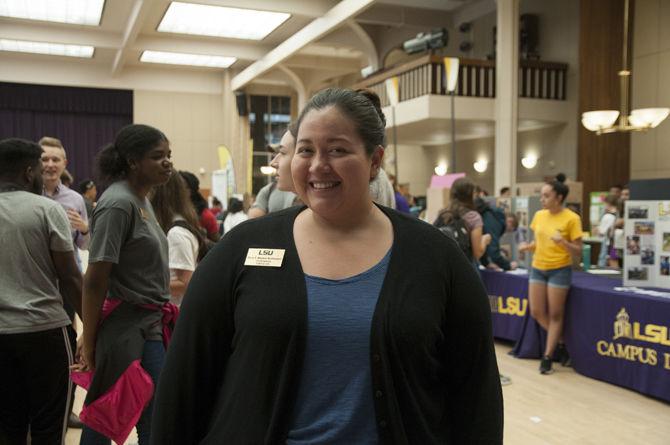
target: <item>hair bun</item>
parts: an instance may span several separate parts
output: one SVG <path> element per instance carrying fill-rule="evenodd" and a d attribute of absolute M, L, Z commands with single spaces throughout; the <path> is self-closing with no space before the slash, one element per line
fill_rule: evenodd
<path fill-rule="evenodd" d="M 566 179 L 566 175 L 562 173 L 558 173 L 560 174 L 557 174 L 555 180 L 561 183 L 565 183 Z"/>
<path fill-rule="evenodd" d="M 384 127 L 386 126 L 386 119 L 381 106 L 381 101 L 378 95 L 374 92 L 370 90 L 364 89 L 360 89 L 355 91 L 367 98 L 371 102 L 375 109 Z"/>

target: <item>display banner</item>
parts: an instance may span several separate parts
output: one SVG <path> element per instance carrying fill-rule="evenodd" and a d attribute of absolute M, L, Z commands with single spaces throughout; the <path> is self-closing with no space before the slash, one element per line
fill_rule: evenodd
<path fill-rule="evenodd" d="M 624 286 L 648 286 L 670 288 L 670 201 L 634 201 L 630 200 L 626 202 L 625 215 Z"/>
<path fill-rule="evenodd" d="M 571 290 L 566 314 L 565 341 L 571 355 L 574 369 L 580 374 L 629 388 L 670 402 L 670 299 L 613 290 L 621 282 L 603 277 L 588 277 L 579 274 L 574 278 L 575 285 Z"/>
<path fill-rule="evenodd" d="M 620 290 L 621 280 L 579 272 L 574 272 L 566 309 L 564 336 L 574 369 L 580 374 L 627 388 L 665 400 L 670 402 L 670 299 Z M 527 301 L 528 276 L 488 271 L 480 271 L 491 301 L 494 337 L 517 341 L 513 353 L 519 358 L 539 358 L 543 351 L 547 335 L 530 316 L 530 308 L 522 302 Z"/>
<path fill-rule="evenodd" d="M 493 334 L 495 338 L 517 341 L 520 337 L 524 326 L 524 319 L 529 315 L 527 289 L 528 275 L 515 276 L 486 270 L 481 273 L 482 279 L 488 291 L 493 323 Z"/>

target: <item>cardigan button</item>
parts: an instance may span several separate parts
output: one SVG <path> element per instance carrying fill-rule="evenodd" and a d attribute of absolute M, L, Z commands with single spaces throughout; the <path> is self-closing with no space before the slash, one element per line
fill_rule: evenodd
<path fill-rule="evenodd" d="M 376 364 L 377 363 L 381 361 L 381 356 L 378 354 L 374 354 L 373 356 L 373 360 Z"/>
<path fill-rule="evenodd" d="M 379 423 L 379 426 L 382 428 L 386 428 L 387 426 L 387 422 L 385 420 L 381 420 Z"/>
<path fill-rule="evenodd" d="M 377 390 L 375 393 L 375 397 L 379 399 L 380 398 L 383 396 L 383 392 L 381 390 Z"/>

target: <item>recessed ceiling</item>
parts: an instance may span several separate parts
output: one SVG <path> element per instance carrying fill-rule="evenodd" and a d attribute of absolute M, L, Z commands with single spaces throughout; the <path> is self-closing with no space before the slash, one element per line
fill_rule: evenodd
<path fill-rule="evenodd" d="M 220 68 L 227 68 L 237 61 L 234 57 L 193 54 L 145 50 L 140 57 L 140 62 L 168 64 L 177 65 L 183 65 Z"/>
<path fill-rule="evenodd" d="M 101 18 L 105 0 L 2 0 L 0 3 L 0 16 L 21 19 L 73 24 L 95 26 L 99 25 Z"/>
<path fill-rule="evenodd" d="M 0 51 L 16 52 L 60 56 L 87 58 L 93 57 L 95 47 L 91 46 L 72 45 L 66 44 L 60 44 L 44 42 L 27 41 L 4 39 L 0 39 Z"/>
<path fill-rule="evenodd" d="M 172 2 L 159 25 L 157 31 L 162 32 L 240 39 L 261 40 L 277 28 L 289 18 L 291 14 L 257 10 L 225 7 L 190 3 Z"/>

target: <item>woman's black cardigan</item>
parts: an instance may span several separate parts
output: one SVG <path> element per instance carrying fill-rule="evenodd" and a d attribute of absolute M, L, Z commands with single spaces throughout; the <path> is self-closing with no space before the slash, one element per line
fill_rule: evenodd
<path fill-rule="evenodd" d="M 305 280 L 293 238 L 293 221 L 303 208 L 296 207 L 243 223 L 226 235 L 199 265 L 189 285 L 156 394 L 152 431 L 152 444 L 285 444 L 298 391 L 307 335 L 307 300 Z M 393 224 L 394 238 L 390 262 L 372 321 L 370 363 L 378 435 L 382 444 L 502 444 L 503 402 L 492 336 L 490 310 L 487 294 L 476 271 L 454 242 L 430 225 L 381 206 Z M 243 266 L 249 248 L 286 249 L 281 267 Z"/>

